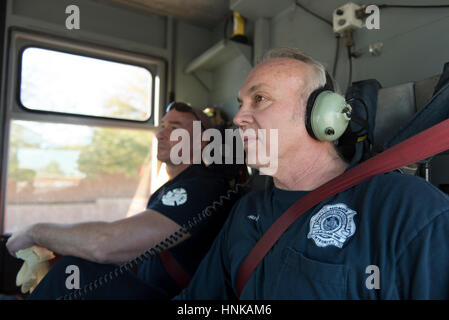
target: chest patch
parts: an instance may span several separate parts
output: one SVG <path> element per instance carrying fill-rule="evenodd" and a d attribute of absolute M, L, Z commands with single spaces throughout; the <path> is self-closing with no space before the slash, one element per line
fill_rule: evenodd
<path fill-rule="evenodd" d="M 169 206 L 179 206 L 187 202 L 187 193 L 185 189 L 183 188 L 175 188 L 175 189 L 168 191 L 163 195 L 161 200 L 164 205 Z"/>
<path fill-rule="evenodd" d="M 310 219 L 310 229 L 307 238 L 314 240 L 315 244 L 320 247 L 325 247 L 332 245 L 341 248 L 347 239 L 355 233 L 356 228 L 353 217 L 357 214 L 354 210 L 349 209 L 345 204 L 339 203 L 341 204 L 326 205 Z"/>

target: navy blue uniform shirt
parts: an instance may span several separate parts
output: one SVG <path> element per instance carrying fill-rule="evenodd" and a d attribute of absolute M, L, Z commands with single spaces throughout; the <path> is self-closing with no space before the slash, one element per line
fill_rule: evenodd
<path fill-rule="evenodd" d="M 202 165 L 192 165 L 165 184 L 152 195 L 146 208 L 157 211 L 182 226 L 195 217 L 214 202 L 219 200 L 220 196 L 225 195 L 230 187 L 226 178 L 218 172 L 210 170 Z M 169 249 L 177 261 L 190 276 L 192 277 L 201 260 L 207 252 L 223 224 L 232 205 L 229 201 L 225 207 L 221 208 L 210 217 L 191 231 L 191 237 L 178 245 Z M 180 289 L 167 273 L 158 255 L 145 261 L 138 271 L 138 276 L 150 285 L 165 289 L 170 296 L 178 293 Z"/>
<path fill-rule="evenodd" d="M 218 200 L 228 189 L 228 181 L 221 173 L 207 169 L 201 165 L 192 165 L 164 185 L 151 196 L 147 208 L 155 210 L 171 219 L 182 226 L 201 212 L 213 202 Z M 160 260 L 159 256 L 153 256 L 143 262 L 138 271 L 138 277 L 132 273 L 126 273 L 93 290 L 89 289 L 80 298 L 87 299 L 166 299 L 179 293 L 180 289 L 174 280 L 170 278 Z M 116 272 L 117 266 L 110 264 L 100 264 L 74 257 L 66 256 L 60 259 L 28 298 L 37 300 L 44 299 L 55 299 L 74 292 L 66 287 L 67 274 L 66 269 L 68 265 L 76 265 L 79 269 L 81 289 L 94 281 Z M 191 237 L 169 250 L 186 272 L 192 276 L 221 228 L 233 202 L 228 200 L 225 206 L 211 215 L 206 221 L 190 231 Z"/>
<path fill-rule="evenodd" d="M 393 172 L 377 176 L 328 199 L 312 208 L 291 225 L 264 258 L 249 279 L 241 294 L 241 299 L 449 299 L 449 197 L 421 178 Z M 282 190 L 274 187 L 267 190 L 248 194 L 235 205 L 225 225 L 198 269 L 189 287 L 180 294 L 176 299 L 231 299 L 236 297 L 236 277 L 241 264 L 258 240 L 279 216 L 307 192 Z"/>

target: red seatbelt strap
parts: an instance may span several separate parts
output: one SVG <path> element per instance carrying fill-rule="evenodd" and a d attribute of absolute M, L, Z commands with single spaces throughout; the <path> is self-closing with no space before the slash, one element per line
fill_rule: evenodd
<path fill-rule="evenodd" d="M 236 280 L 236 287 L 239 298 L 247 281 L 255 269 L 279 238 L 292 223 L 305 212 L 317 204 L 332 196 L 376 175 L 388 172 L 396 169 L 416 162 L 449 149 L 449 119 L 448 119 L 396 145 L 351 169 L 309 193 L 296 202 L 285 212 L 280 216 L 258 241 L 241 265 Z"/>
<path fill-rule="evenodd" d="M 182 290 L 187 287 L 191 279 L 189 275 L 185 271 L 182 267 L 170 252 L 169 250 L 165 250 L 161 252 L 160 251 L 159 256 L 164 267 L 167 272 L 170 276 L 177 284 Z"/>

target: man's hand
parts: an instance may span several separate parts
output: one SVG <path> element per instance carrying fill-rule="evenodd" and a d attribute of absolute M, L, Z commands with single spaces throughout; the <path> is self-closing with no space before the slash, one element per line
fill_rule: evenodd
<path fill-rule="evenodd" d="M 6 246 L 9 252 L 12 256 L 16 257 L 16 252 L 22 249 L 25 249 L 30 247 L 35 244 L 31 233 L 31 230 L 33 226 L 29 226 L 14 233 L 8 240 L 6 244 Z"/>

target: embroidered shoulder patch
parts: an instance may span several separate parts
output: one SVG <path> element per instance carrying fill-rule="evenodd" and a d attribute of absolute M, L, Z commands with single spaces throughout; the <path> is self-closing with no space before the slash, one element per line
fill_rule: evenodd
<path fill-rule="evenodd" d="M 259 214 L 255 215 L 248 215 L 247 218 L 249 218 L 249 219 L 257 222 L 259 220 L 260 216 Z"/>
<path fill-rule="evenodd" d="M 339 203 L 341 204 L 326 205 L 310 219 L 310 229 L 307 238 L 314 240 L 315 244 L 320 247 L 325 247 L 332 245 L 341 248 L 347 239 L 355 233 L 356 228 L 353 217 L 357 214 L 357 212 L 348 208 L 345 204 Z"/>
<path fill-rule="evenodd" d="M 179 206 L 187 202 L 187 193 L 185 189 L 183 188 L 175 188 L 175 189 L 168 191 L 163 195 L 161 200 L 164 205 L 169 206 Z"/>

